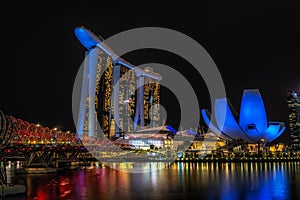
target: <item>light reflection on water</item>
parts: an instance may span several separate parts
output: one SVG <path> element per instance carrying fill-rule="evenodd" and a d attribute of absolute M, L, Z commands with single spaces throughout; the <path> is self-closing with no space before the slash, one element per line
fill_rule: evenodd
<path fill-rule="evenodd" d="M 145 173 L 127 173 L 123 171 L 110 168 L 103 165 L 97 168 L 72 170 L 55 174 L 25 175 L 17 175 L 14 179 L 16 184 L 22 183 L 26 185 L 26 192 L 25 196 L 18 196 L 18 199 L 36 199 L 40 200 L 53 199 L 72 199 L 76 200 L 91 199 L 176 199 L 188 199 L 192 198 L 205 199 L 217 199 L 226 200 L 243 199 L 247 200 L 254 199 L 300 199 L 300 162 L 274 163 L 268 163 L 173 163 L 169 165 L 164 163 L 145 163 L 145 167 L 151 167 L 158 170 L 149 171 Z M 124 167 L 127 167 L 133 163 L 123 163 Z"/>

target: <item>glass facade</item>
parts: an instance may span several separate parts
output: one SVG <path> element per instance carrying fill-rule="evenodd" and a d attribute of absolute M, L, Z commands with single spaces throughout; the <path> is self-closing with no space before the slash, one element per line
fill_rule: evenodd
<path fill-rule="evenodd" d="M 300 96 L 294 91 L 288 91 L 287 93 L 287 97 L 288 115 L 288 128 L 290 135 L 291 146 L 294 151 L 300 150 L 300 145 L 299 141 L 300 135 Z"/>

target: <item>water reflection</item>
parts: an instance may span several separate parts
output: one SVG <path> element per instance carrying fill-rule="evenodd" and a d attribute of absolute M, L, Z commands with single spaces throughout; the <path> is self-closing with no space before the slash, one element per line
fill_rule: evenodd
<path fill-rule="evenodd" d="M 157 171 L 169 166 L 172 163 L 170 162 L 104 162 L 103 164 L 107 166 L 108 167 L 124 172 L 133 173 L 149 173 Z"/>
<path fill-rule="evenodd" d="M 194 198 L 203 199 L 222 199 L 226 200 L 243 199 L 247 200 L 254 199 L 300 199 L 300 162 L 274 163 L 183 163 L 179 162 L 166 165 L 159 170 L 145 173 L 128 173 L 101 165 L 99 167 L 84 169 L 73 170 L 61 173 L 44 175 L 16 175 L 15 179 L 15 183 L 22 183 L 26 185 L 27 189 L 25 196 L 18 199 L 36 199 L 40 200 L 53 199 L 74 199 L 78 200 L 91 199 L 186 199 Z M 167 163 L 144 163 L 144 167 L 159 167 Z M 128 167 L 131 163 L 123 163 Z"/>

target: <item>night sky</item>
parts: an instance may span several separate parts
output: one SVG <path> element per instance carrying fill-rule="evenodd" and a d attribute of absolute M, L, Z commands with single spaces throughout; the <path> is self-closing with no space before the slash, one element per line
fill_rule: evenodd
<path fill-rule="evenodd" d="M 291 89 L 300 90 L 300 31 L 299 24 L 300 18 L 299 5 L 283 2 L 277 3 L 231 3 L 227 1 L 223 3 L 202 3 L 196 5 L 183 1 L 179 3 L 175 1 L 147 1 L 139 0 L 120 3 L 113 1 L 109 3 L 105 1 L 92 4 L 85 1 L 78 5 L 74 4 L 66 6 L 60 5 L 34 5 L 38 8 L 23 5 L 2 7 L 2 11 L 6 10 L 9 14 L 1 14 L 1 69 L 0 78 L 1 90 L 0 109 L 9 115 L 34 123 L 40 123 L 45 126 L 52 127 L 57 127 L 64 130 L 75 130 L 72 115 L 72 94 L 73 84 L 78 70 L 84 58 L 84 48 L 74 35 L 74 28 L 83 25 L 105 38 L 126 30 L 134 28 L 151 26 L 168 28 L 179 31 L 191 37 L 204 47 L 216 64 L 221 73 L 225 84 L 227 96 L 238 112 L 243 89 L 258 88 L 263 98 L 269 120 L 287 122 L 286 90 Z M 192 66 L 181 58 L 170 53 L 157 50 L 139 50 L 127 54 L 122 57 L 136 65 L 152 62 L 160 63 L 171 66 L 179 71 L 189 79 L 197 94 L 200 108 L 210 108 L 210 101 L 208 91 L 202 79 L 193 72 Z M 173 117 L 178 111 L 172 107 L 177 103 L 172 101 L 171 92 L 166 90 L 162 96 L 162 102 L 169 112 L 168 123 L 172 124 Z M 289 137 L 286 131 L 277 141 L 285 141 Z"/>

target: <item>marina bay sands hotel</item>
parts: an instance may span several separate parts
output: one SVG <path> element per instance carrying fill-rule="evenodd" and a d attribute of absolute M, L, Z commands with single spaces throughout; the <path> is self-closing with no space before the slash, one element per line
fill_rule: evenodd
<path fill-rule="evenodd" d="M 145 128 L 150 128 L 157 127 L 162 125 L 162 120 L 160 116 L 160 84 L 161 76 L 153 71 L 152 68 L 147 67 L 143 69 L 135 66 L 121 58 L 107 45 L 103 41 L 103 39 L 95 34 L 90 30 L 84 27 L 76 27 L 75 34 L 80 43 L 85 47 L 86 51 L 82 72 L 81 95 L 80 106 L 77 121 L 77 131 L 79 135 L 86 136 L 99 136 L 99 128 L 101 128 L 105 136 L 109 138 L 114 137 L 119 137 L 124 133 L 134 133 Z"/>

